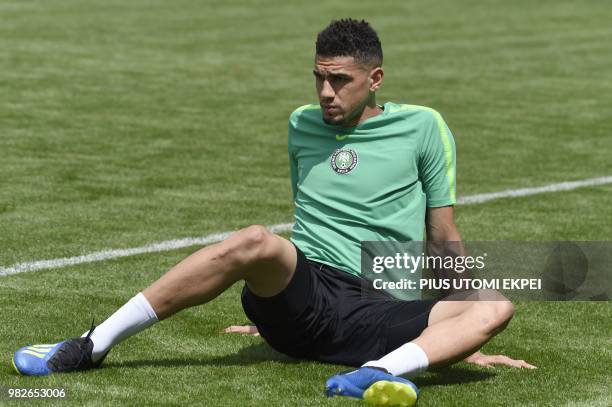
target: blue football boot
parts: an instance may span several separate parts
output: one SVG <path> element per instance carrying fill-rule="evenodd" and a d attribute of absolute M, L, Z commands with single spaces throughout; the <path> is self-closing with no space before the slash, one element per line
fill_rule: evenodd
<path fill-rule="evenodd" d="M 362 399 L 368 404 L 376 406 L 395 406 L 410 407 L 416 404 L 419 392 L 418 388 L 410 381 L 406 379 L 392 375 L 384 369 L 375 367 L 362 367 L 358 369 L 333 376 L 326 381 L 326 394 L 328 397 L 337 396 L 344 396 Z"/>
<path fill-rule="evenodd" d="M 106 355 L 98 361 L 94 363 L 91 358 L 93 347 L 93 343 L 90 338 L 96 326 L 92 326 L 87 336 L 83 337 L 70 339 L 54 344 L 46 344 L 26 346 L 16 351 L 13 357 L 12 362 L 13 366 L 18 373 L 22 375 L 33 376 L 41 376 L 48 375 L 52 373 L 59 373 L 86 370 L 99 367 Z"/>

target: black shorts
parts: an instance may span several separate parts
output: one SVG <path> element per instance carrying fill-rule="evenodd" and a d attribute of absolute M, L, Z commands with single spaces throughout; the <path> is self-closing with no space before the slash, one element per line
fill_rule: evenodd
<path fill-rule="evenodd" d="M 245 286 L 242 292 L 242 305 L 247 316 L 257 327 L 262 337 L 276 350 L 292 357 L 353 366 L 359 366 L 368 361 L 377 359 L 419 336 L 427 326 L 429 314 L 436 301 L 405 301 L 394 299 L 386 293 L 373 289 L 365 280 L 324 264 L 308 260 L 301 251 L 297 248 L 297 266 L 292 280 L 282 292 L 272 297 L 258 297 Z"/>

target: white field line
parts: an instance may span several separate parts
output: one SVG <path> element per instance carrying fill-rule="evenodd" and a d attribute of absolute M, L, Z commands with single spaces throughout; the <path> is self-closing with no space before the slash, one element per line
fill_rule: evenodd
<path fill-rule="evenodd" d="M 135 248 L 104 250 L 90 253 L 85 255 L 21 263 L 6 267 L 0 267 L 0 276 L 6 276 L 26 272 L 55 268 L 60 268 L 75 265 L 100 261 L 149 253 L 156 253 L 194 246 L 202 246 L 222 241 L 230 235 L 233 231 L 228 231 L 197 237 L 191 237 L 160 242 Z M 612 176 L 601 177 L 582 180 L 550 184 L 539 187 L 507 190 L 497 192 L 473 195 L 459 198 L 457 204 L 462 205 L 478 204 L 498 199 L 527 196 L 550 192 L 566 191 L 588 186 L 594 186 L 608 184 L 612 184 Z M 293 225 L 292 223 L 268 225 L 269 230 L 275 233 L 280 233 L 290 231 Z"/>
<path fill-rule="evenodd" d="M 526 196 L 550 192 L 555 192 L 571 190 L 583 187 L 603 185 L 612 183 L 612 176 L 604 176 L 602 177 L 573 181 L 550 184 L 538 187 L 515 189 L 490 193 L 478 194 L 459 198 L 457 203 L 460 205 L 465 205 L 482 203 L 498 199 L 505 198 L 521 197 Z"/>

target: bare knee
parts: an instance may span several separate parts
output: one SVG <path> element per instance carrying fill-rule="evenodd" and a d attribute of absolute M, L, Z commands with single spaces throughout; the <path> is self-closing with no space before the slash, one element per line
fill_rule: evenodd
<path fill-rule="evenodd" d="M 497 324 L 499 330 L 503 330 L 507 325 L 510 321 L 514 315 L 515 310 L 512 302 L 507 299 L 503 299 L 495 302 L 495 311 Z"/>
<path fill-rule="evenodd" d="M 477 302 L 475 305 L 477 317 L 481 329 L 489 334 L 494 335 L 504 330 L 514 315 L 514 306 L 510 301 L 503 297 L 494 301 L 487 301 Z"/>
<path fill-rule="evenodd" d="M 258 225 L 252 225 L 239 231 L 238 234 L 240 236 L 242 249 L 249 251 L 261 252 L 271 234 L 264 226 Z"/>
<path fill-rule="evenodd" d="M 263 226 L 257 225 L 253 225 L 246 228 L 239 230 L 219 245 L 218 258 L 225 261 L 235 267 L 247 266 L 262 260 L 269 256 L 269 244 L 274 235 Z"/>

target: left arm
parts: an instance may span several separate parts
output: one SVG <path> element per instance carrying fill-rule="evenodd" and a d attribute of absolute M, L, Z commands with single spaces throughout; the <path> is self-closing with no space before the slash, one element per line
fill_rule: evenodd
<path fill-rule="evenodd" d="M 451 244 L 451 248 L 452 254 L 462 256 L 465 254 L 460 235 L 454 221 L 454 213 L 453 206 L 446 206 L 438 208 L 428 208 L 426 215 L 426 229 L 428 246 L 437 242 L 442 243 L 442 247 L 448 246 L 443 242 L 457 242 L 457 245 Z M 535 369 L 536 367 L 522 360 L 516 360 L 504 355 L 487 355 L 478 351 L 464 359 L 466 362 L 486 367 L 492 367 L 495 365 L 504 365 L 519 368 Z M 435 246 L 440 247 L 440 245 Z"/>
<path fill-rule="evenodd" d="M 460 257 L 465 255 L 463 244 L 458 230 L 454 222 L 454 207 L 450 205 L 441 207 L 428 207 L 426 213 L 426 230 L 427 242 L 426 246 L 428 255 L 442 258 L 449 257 Z M 441 267 L 432 270 L 436 278 L 451 281 L 464 276 L 457 273 L 454 269 Z M 446 297 L 458 291 L 451 288 L 440 293 Z"/>
<path fill-rule="evenodd" d="M 448 242 L 455 241 L 460 242 L 461 238 L 457 228 L 454 222 L 454 206 L 443 206 L 445 207 L 431 208 L 427 208 L 426 217 L 426 228 L 427 240 L 433 242 Z"/>

